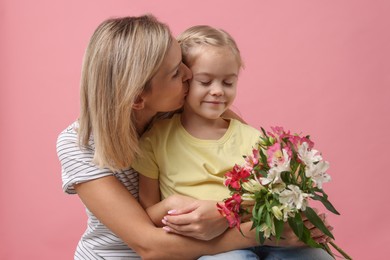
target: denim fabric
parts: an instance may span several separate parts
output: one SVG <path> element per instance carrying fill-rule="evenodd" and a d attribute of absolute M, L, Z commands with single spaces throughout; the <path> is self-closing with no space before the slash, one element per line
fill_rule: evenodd
<path fill-rule="evenodd" d="M 261 246 L 240 250 L 236 250 L 214 255 L 209 255 L 200 257 L 199 260 L 239 260 L 249 259 L 272 260 L 334 260 L 327 252 L 321 249 L 316 248 L 302 247 L 283 247 Z"/>
<path fill-rule="evenodd" d="M 303 247 L 279 247 L 263 246 L 259 246 L 251 249 L 259 256 L 261 260 L 282 260 L 280 259 L 287 260 L 334 260 L 325 250 L 317 248 Z"/>
<path fill-rule="evenodd" d="M 214 255 L 208 255 L 200 257 L 198 260 L 233 260 L 248 259 L 258 260 L 259 258 L 254 252 L 248 249 L 249 250 L 236 250 L 218 254 Z"/>

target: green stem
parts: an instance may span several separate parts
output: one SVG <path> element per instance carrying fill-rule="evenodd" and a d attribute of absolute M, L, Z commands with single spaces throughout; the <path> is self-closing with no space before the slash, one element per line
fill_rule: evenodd
<path fill-rule="evenodd" d="M 348 260 L 352 260 L 351 256 L 350 256 L 344 251 L 339 247 L 332 241 L 330 241 L 329 244 L 331 244 L 339 253 L 343 255 L 344 258 Z"/>

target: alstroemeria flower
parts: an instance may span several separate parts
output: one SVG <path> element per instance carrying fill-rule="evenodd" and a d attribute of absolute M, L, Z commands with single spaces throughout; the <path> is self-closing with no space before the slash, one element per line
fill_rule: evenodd
<path fill-rule="evenodd" d="M 281 142 L 282 139 L 288 137 L 288 139 L 291 135 L 290 136 L 290 131 L 286 132 L 284 131 L 283 127 L 275 126 L 276 127 L 271 127 L 271 132 L 267 132 L 268 135 L 277 140 L 277 142 Z"/>
<path fill-rule="evenodd" d="M 279 201 L 284 204 L 286 204 L 290 207 L 292 208 L 301 209 L 304 211 L 307 205 L 307 198 L 311 196 L 310 194 L 304 193 L 302 192 L 298 186 L 290 184 L 290 185 L 286 186 L 289 188 L 281 192 L 279 196 Z"/>
<path fill-rule="evenodd" d="M 291 154 L 291 150 L 287 147 L 281 148 L 281 147 L 280 143 L 276 143 L 269 147 L 268 146 L 267 155 L 268 155 L 267 160 L 268 164 L 270 167 L 283 166 L 285 167 L 290 162 Z"/>
<path fill-rule="evenodd" d="M 316 164 L 312 164 L 306 167 L 305 172 L 306 177 L 310 177 L 314 182 L 318 188 L 322 189 L 322 184 L 331 180 L 331 176 L 326 173 L 329 167 L 329 163 L 325 161 L 321 161 Z"/>
<path fill-rule="evenodd" d="M 250 175 L 250 171 L 244 167 L 240 167 L 240 166 L 236 164 L 231 171 L 230 171 L 225 174 L 226 180 L 224 181 L 224 185 L 232 188 L 236 190 L 240 190 L 241 189 L 241 185 L 240 182 L 245 182 Z"/>
<path fill-rule="evenodd" d="M 246 182 L 242 183 L 242 188 L 246 191 L 253 193 L 254 193 L 261 190 L 263 187 L 258 181 L 253 179 L 250 179 Z"/>
<path fill-rule="evenodd" d="M 258 164 L 260 155 L 259 152 L 259 150 L 255 149 L 252 150 L 252 155 L 247 156 L 245 159 L 245 163 L 244 167 L 248 169 L 250 171 L 252 171 L 253 167 Z"/>
<path fill-rule="evenodd" d="M 282 220 L 283 218 L 283 213 L 281 209 L 279 209 L 281 208 L 277 206 L 273 206 L 271 209 L 273 214 L 278 220 Z"/>
<path fill-rule="evenodd" d="M 233 196 L 229 198 L 223 203 L 217 203 L 217 208 L 221 215 L 225 217 L 228 221 L 229 225 L 229 227 L 235 227 L 239 228 L 241 219 L 239 214 L 240 210 L 241 201 L 241 196 L 238 194 L 234 194 Z"/>
<path fill-rule="evenodd" d="M 314 163 L 318 162 L 322 160 L 322 157 L 320 153 L 316 150 L 312 149 L 310 151 L 309 146 L 309 144 L 305 142 L 298 148 L 298 156 L 302 161 L 305 165 L 309 166 Z"/>
<path fill-rule="evenodd" d="M 269 227 L 266 223 L 262 223 L 260 226 L 260 231 L 263 232 L 264 232 L 264 236 L 265 238 L 269 238 L 271 235 L 271 233 L 274 237 L 275 235 L 275 227 L 272 217 L 271 220 L 271 225 L 273 226 Z"/>
<path fill-rule="evenodd" d="M 289 141 L 298 149 L 300 148 L 303 143 L 306 143 L 307 145 L 307 147 L 310 151 L 314 146 L 314 142 L 309 139 L 310 138 L 305 137 L 301 137 L 297 135 L 293 135 L 289 137 Z"/>
<path fill-rule="evenodd" d="M 261 184 L 263 185 L 267 185 L 271 183 L 272 184 L 281 183 L 283 182 L 281 178 L 281 172 L 283 171 L 278 170 L 277 167 L 273 167 L 275 168 L 271 168 L 268 172 L 267 177 L 260 177 Z"/>

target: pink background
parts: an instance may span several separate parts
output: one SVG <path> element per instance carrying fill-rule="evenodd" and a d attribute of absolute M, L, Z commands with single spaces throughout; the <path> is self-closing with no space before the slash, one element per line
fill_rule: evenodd
<path fill-rule="evenodd" d="M 331 164 L 329 172 L 334 180 L 324 187 L 341 216 L 329 215 L 337 242 L 356 259 L 385 259 L 389 240 L 389 168 L 384 166 L 389 157 L 390 137 L 389 103 L 390 95 L 390 2 L 385 0 L 347 0 L 227 1 L 223 0 L 203 1 L 133 1 L 125 0 L 109 1 L 43 0 L 27 1 L 1 0 L 0 5 L 0 74 L 0 149 L 1 170 L 0 193 L 0 259 L 72 259 L 75 246 L 86 225 L 86 219 L 83 207 L 77 196 L 66 196 L 61 189 L 61 171 L 55 148 L 56 138 L 60 131 L 77 118 L 79 106 L 79 82 L 82 57 L 88 40 L 96 26 L 103 20 L 111 16 L 138 15 L 149 12 L 170 25 L 175 35 L 191 25 L 208 24 L 226 29 L 235 37 L 241 49 L 246 65 L 239 82 L 239 92 L 234 109 L 255 127 L 281 125 L 291 130 L 310 134 L 317 147 Z"/>

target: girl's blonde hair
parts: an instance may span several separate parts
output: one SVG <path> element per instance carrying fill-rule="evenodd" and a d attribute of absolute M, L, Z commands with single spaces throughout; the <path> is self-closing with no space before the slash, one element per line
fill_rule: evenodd
<path fill-rule="evenodd" d="M 87 147 L 92 136 L 95 144 L 94 162 L 101 167 L 106 167 L 116 171 L 128 168 L 138 152 L 138 136 L 135 126 L 135 119 L 132 107 L 140 94 L 144 91 L 148 91 L 152 77 L 156 74 L 168 50 L 172 40 L 171 32 L 165 24 L 161 23 L 154 17 L 150 15 L 145 15 L 138 17 L 125 17 L 106 20 L 98 26 L 91 38 L 85 53 L 83 64 L 81 80 L 81 111 L 79 121 L 79 142 L 82 147 Z"/>
<path fill-rule="evenodd" d="M 225 31 L 221 29 L 214 28 L 210 26 L 204 25 L 197 25 L 189 28 L 179 35 L 177 39 L 180 44 L 182 51 L 183 57 L 183 61 L 186 65 L 190 67 L 196 58 L 199 53 L 200 53 L 196 47 L 200 47 L 206 45 L 218 47 L 229 47 L 235 56 L 237 61 L 240 68 L 243 67 L 243 62 L 241 57 L 240 52 L 235 41 L 230 34 Z"/>

